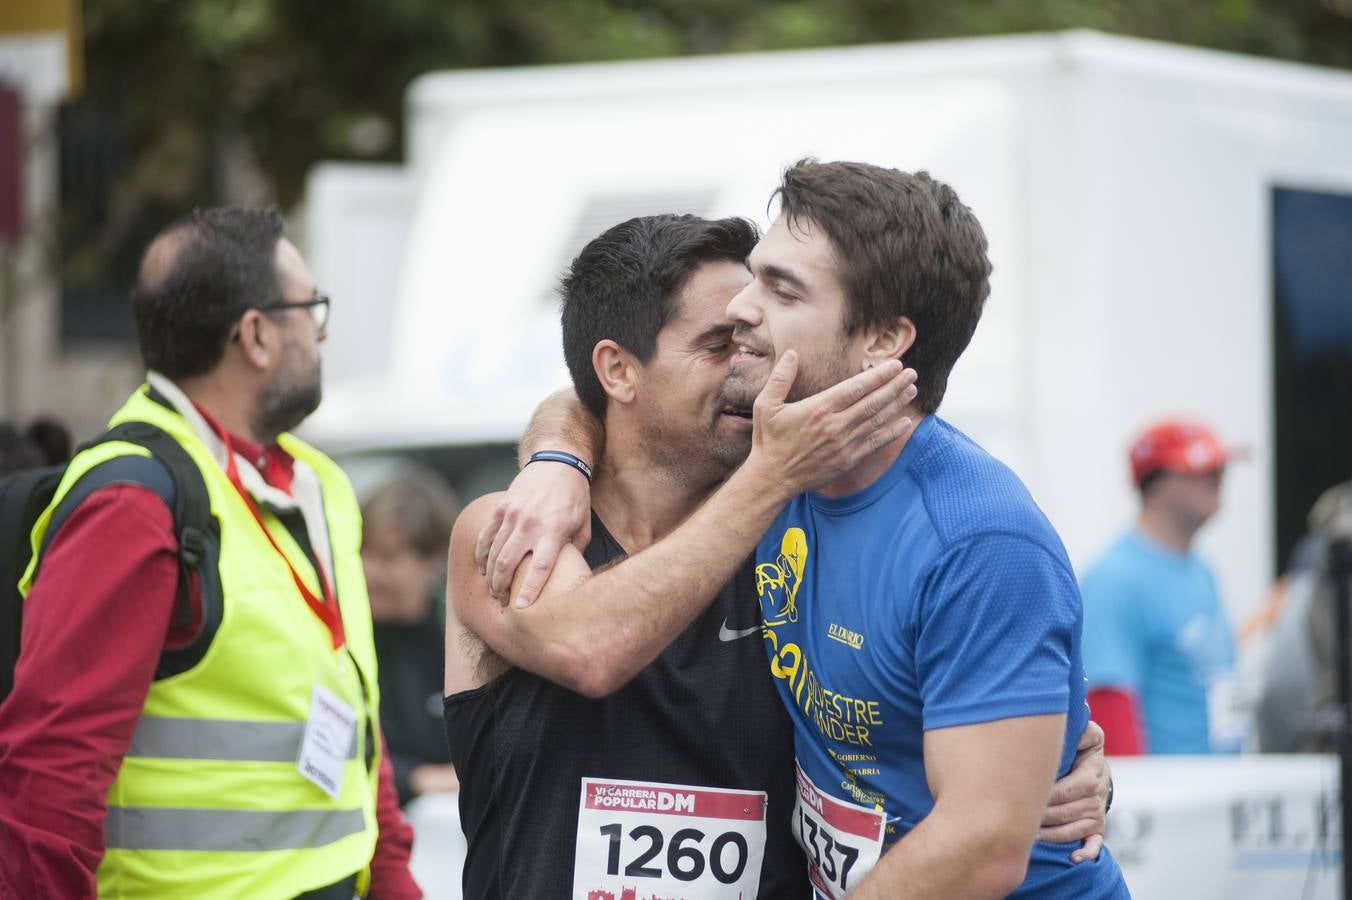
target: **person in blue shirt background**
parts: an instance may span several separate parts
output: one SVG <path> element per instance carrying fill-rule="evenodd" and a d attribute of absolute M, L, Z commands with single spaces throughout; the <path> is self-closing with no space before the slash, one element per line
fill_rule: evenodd
<path fill-rule="evenodd" d="M 1195 535 L 1219 510 L 1223 472 L 1231 454 L 1211 430 L 1198 423 L 1171 420 L 1152 425 L 1134 441 L 1130 454 L 1132 477 L 1142 499 L 1137 520 L 1085 573 L 1081 584 L 1084 603 L 1083 653 L 1090 688 L 1089 701 L 1093 716 L 1106 729 L 1108 753 L 1198 754 L 1240 751 L 1247 730 L 1237 691 L 1235 643 L 1210 569 L 1192 549 Z"/>

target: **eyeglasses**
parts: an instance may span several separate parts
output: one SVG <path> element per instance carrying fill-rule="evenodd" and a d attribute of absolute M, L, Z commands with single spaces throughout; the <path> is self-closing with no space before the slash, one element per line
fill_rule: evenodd
<path fill-rule="evenodd" d="M 329 320 L 330 308 L 330 295 L 317 290 L 311 299 L 300 301 L 285 301 L 263 307 L 258 307 L 259 311 L 266 312 L 296 308 L 302 308 L 307 309 L 316 326 L 321 330 L 325 329 Z"/>

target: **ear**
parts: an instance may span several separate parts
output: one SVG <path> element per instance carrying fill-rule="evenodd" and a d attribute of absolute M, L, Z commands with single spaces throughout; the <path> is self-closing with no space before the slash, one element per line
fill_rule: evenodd
<path fill-rule="evenodd" d="M 865 362 L 876 365 L 892 359 L 902 358 L 915 342 L 916 330 L 912 321 L 908 317 L 902 316 L 891 322 L 869 326 L 866 330 Z"/>
<path fill-rule="evenodd" d="M 638 379 L 638 365 L 632 355 L 614 341 L 607 339 L 597 343 L 593 349 L 592 358 L 593 367 L 602 388 L 609 397 L 617 402 L 624 404 L 632 403 L 635 399 Z"/>
<path fill-rule="evenodd" d="M 253 367 L 260 369 L 267 369 L 274 363 L 279 345 L 276 332 L 264 313 L 251 308 L 245 312 L 236 324 L 231 342 L 238 347 L 240 353 L 246 362 Z"/>

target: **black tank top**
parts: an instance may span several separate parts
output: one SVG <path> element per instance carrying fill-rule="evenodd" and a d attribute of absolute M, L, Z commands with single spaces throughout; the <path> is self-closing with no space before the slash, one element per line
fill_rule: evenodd
<path fill-rule="evenodd" d="M 768 793 L 765 852 L 758 895 L 765 900 L 811 897 L 804 859 L 789 829 L 795 787 L 792 727 L 768 674 L 752 565 L 747 563 L 709 606 L 658 658 L 621 689 L 604 698 L 590 699 L 515 667 L 485 686 L 444 698 L 446 729 L 452 760 L 460 776 L 459 807 L 468 847 L 462 883 L 466 900 L 571 898 L 582 778 L 588 777 L 764 791 Z M 592 539 L 583 556 L 594 569 L 626 554 L 593 513 Z M 663 847 L 654 864 L 663 864 L 668 848 Z"/>

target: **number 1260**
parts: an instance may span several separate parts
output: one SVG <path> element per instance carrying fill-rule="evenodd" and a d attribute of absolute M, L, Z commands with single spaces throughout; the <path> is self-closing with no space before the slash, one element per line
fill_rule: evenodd
<path fill-rule="evenodd" d="M 667 871 L 679 881 L 693 881 L 701 877 L 707 869 L 722 884 L 735 884 L 744 872 L 749 856 L 747 842 L 739 832 L 726 832 L 714 838 L 706 856 L 700 845 L 706 836 L 700 829 L 686 828 L 673 833 L 666 855 Z M 647 840 L 649 846 L 625 865 L 623 875 L 633 877 L 662 878 L 662 868 L 647 865 L 660 854 L 666 841 L 663 832 L 655 826 L 642 825 L 629 830 L 628 835 L 633 841 Z M 609 839 L 607 874 L 618 876 L 621 858 L 622 825 L 610 824 L 599 828 L 600 833 Z M 729 847 L 733 850 L 734 865 L 726 867 L 724 858 Z"/>

